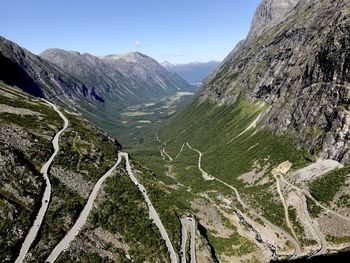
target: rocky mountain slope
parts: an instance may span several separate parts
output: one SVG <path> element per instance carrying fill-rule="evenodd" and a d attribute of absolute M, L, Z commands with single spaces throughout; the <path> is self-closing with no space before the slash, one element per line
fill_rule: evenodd
<path fill-rule="evenodd" d="M 269 29 L 261 35 L 250 34 L 252 39 L 243 45 L 227 58 L 216 74 L 210 79 L 201 95 L 202 102 L 207 100 L 221 104 L 232 104 L 239 98 L 245 98 L 252 102 L 261 101 L 268 105 L 268 109 L 259 120 L 259 124 L 274 132 L 294 134 L 301 145 L 308 149 L 310 153 L 320 154 L 323 158 L 331 158 L 346 163 L 350 162 L 349 149 L 349 138 L 350 134 L 349 125 L 349 78 L 350 74 L 349 47 L 349 11 L 350 3 L 346 1 L 337 1 L 324 0 L 320 1 L 302 1 L 291 12 L 286 20 Z M 255 22 L 251 32 L 257 32 Z M 273 16 L 267 12 L 266 17 Z M 273 5 L 269 10 L 274 10 Z"/>
<path fill-rule="evenodd" d="M 166 61 L 161 64 L 169 71 L 177 74 L 190 83 L 196 83 L 198 84 L 203 82 L 205 78 L 207 78 L 213 71 L 217 69 L 221 62 L 217 61 L 201 62 L 194 62 L 186 64 L 172 64 Z"/>
<path fill-rule="evenodd" d="M 93 90 L 85 85 L 80 81 L 43 59 L 22 48 L 16 44 L 0 36 L 0 80 L 1 80 L 8 84 L 16 86 L 29 93 L 36 96 L 43 97 L 71 106 L 76 103 L 79 103 L 85 101 L 95 101 L 99 97 L 93 95 Z"/>
<path fill-rule="evenodd" d="M 349 161 L 349 55 L 350 3 L 338 0 L 306 1 L 301 0 L 284 15 L 285 19 L 274 25 L 270 25 L 258 35 L 253 35 L 239 44 L 224 61 L 216 73 L 209 78 L 198 98 L 190 105 L 170 118 L 157 132 L 158 143 L 149 141 L 148 150 L 155 144 L 152 157 L 139 157 L 156 171 L 159 180 L 179 191 L 186 192 L 188 202 L 198 220 L 208 231 L 208 240 L 212 245 L 219 260 L 224 262 L 285 260 L 348 251 L 350 246 Z M 239 229 L 235 238 L 227 233 L 227 229 L 220 229 L 222 221 L 231 222 L 229 229 Z M 218 209 L 223 219 L 214 216 L 213 208 Z M 271 6 L 269 13 L 280 9 Z M 200 205 L 201 201 L 206 204 L 204 210 Z M 155 160 L 157 154 L 164 157 Z M 163 161 L 163 173 L 159 166 Z M 213 220 L 207 221 L 208 213 Z M 273 18 L 273 13 L 265 16 Z"/>
<path fill-rule="evenodd" d="M 0 131 L 0 240 L 0 262 L 14 262 L 19 252 L 21 245 L 31 226 L 41 205 L 42 193 L 46 183 L 40 172 L 41 167 L 51 155 L 53 151 L 51 141 L 58 130 L 62 128 L 63 122 L 59 115 L 45 102 L 0 82 Z M 59 138 L 59 151 L 50 168 L 48 174 L 52 189 L 48 208 L 38 235 L 25 258 L 24 262 L 43 262 L 52 250 L 71 228 L 84 207 L 95 184 L 103 174 L 115 164 L 121 147 L 118 142 L 77 115 L 60 109 L 69 121 L 68 127 Z M 92 211 L 81 233 L 71 245 L 67 251 L 58 258 L 57 262 L 118 262 L 168 262 L 168 256 L 165 245 L 158 230 L 149 218 L 148 209 L 142 195 L 125 171 L 124 161 L 103 185 L 99 192 Z M 148 170 L 131 160 L 132 169 L 136 167 L 135 176 L 145 184 L 153 197 L 156 191 L 158 198 L 152 198 L 153 205 L 161 210 L 161 217 L 170 217 L 164 224 L 170 230 L 171 238 L 177 245 L 180 226 L 175 214 L 179 211 L 172 201 L 167 200 L 163 187 L 156 181 Z M 170 227 L 173 223 L 177 227 Z"/>
<path fill-rule="evenodd" d="M 301 0 L 263 0 L 259 5 L 255 13 L 250 30 L 248 34 L 247 39 L 254 38 L 261 35 L 269 29 L 279 23 L 283 21 L 287 18 L 291 11 L 297 4 Z"/>
<path fill-rule="evenodd" d="M 123 55 L 111 55 L 100 58 L 86 53 L 82 54 L 78 52 L 61 50 L 62 49 L 49 49 L 40 54 L 41 57 L 62 69 L 64 71 L 78 78 L 86 84 L 96 89 L 102 95 L 104 99 L 114 103 L 118 102 L 122 105 L 131 105 L 150 100 L 156 100 L 168 95 L 174 94 L 178 91 L 186 91 L 194 89 L 191 85 L 176 75 L 168 72 L 153 59 L 143 54 L 137 52 Z"/>
<path fill-rule="evenodd" d="M 134 53 L 123 55 L 113 55 L 100 58 L 87 54 L 83 54 L 56 49 L 47 50 L 40 56 L 35 55 L 7 39 L 0 37 L 0 79 L 8 84 L 16 86 L 33 95 L 46 98 L 53 102 L 71 109 L 73 111 L 81 113 L 96 125 L 115 135 L 122 133 L 127 137 L 128 132 L 124 130 L 124 124 L 117 120 L 122 118 L 122 110 L 142 105 L 148 105 L 167 99 L 172 96 L 177 96 L 179 92 L 193 91 L 196 87 L 192 86 L 177 75 L 167 71 L 158 63 L 148 56 L 138 53 Z"/>

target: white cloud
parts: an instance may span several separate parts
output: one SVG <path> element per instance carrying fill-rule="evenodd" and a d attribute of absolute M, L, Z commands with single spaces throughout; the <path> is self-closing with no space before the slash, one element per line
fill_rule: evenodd
<path fill-rule="evenodd" d="M 135 39 L 134 44 L 137 48 L 140 48 L 142 44 L 142 42 L 138 40 L 136 40 Z"/>

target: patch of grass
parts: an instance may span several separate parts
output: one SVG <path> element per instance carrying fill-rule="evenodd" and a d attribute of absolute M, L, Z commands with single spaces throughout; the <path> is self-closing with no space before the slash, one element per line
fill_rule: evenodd
<path fill-rule="evenodd" d="M 242 236 L 241 236 L 236 232 L 232 234 L 227 238 L 223 238 L 212 235 L 214 234 L 209 233 L 208 238 L 210 243 L 214 246 L 217 253 L 217 254 L 221 255 L 232 256 L 241 256 L 246 255 L 252 253 L 256 250 L 256 248 L 255 244 L 246 238 Z"/>

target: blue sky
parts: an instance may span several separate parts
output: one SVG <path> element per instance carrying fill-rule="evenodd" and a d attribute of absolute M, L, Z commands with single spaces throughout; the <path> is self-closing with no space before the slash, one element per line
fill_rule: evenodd
<path fill-rule="evenodd" d="M 232 49 L 237 42 L 245 37 L 249 29 L 252 17 L 260 0 L 132 0 L 1 0 L 0 34 L 26 48 L 36 54 L 50 47 L 54 47 L 99 55 L 130 52 L 138 50 L 160 61 L 168 60 L 173 63 L 184 63 L 194 61 L 222 60 Z"/>

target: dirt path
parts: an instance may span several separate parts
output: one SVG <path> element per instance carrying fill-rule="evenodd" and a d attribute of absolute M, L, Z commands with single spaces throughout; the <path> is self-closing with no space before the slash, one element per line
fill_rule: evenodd
<path fill-rule="evenodd" d="M 192 150 L 198 153 L 199 154 L 198 165 L 198 169 L 201 171 L 203 179 L 207 181 L 214 180 L 216 179 L 214 177 L 210 175 L 201 168 L 201 161 L 203 154 L 199 150 L 192 148 L 188 142 L 186 142 L 186 145 Z"/>
<path fill-rule="evenodd" d="M 68 120 L 55 105 L 50 102 L 46 100 L 42 100 L 51 106 L 59 115 L 64 122 L 64 126 L 55 136 L 52 142 L 54 149 L 54 151 L 50 158 L 42 167 L 40 172 L 43 176 L 45 181 L 46 186 L 44 192 L 41 203 L 42 203 L 33 225 L 30 229 L 21 247 L 20 252 L 15 262 L 16 263 L 24 262 L 23 261 L 31 245 L 36 237 L 38 232 L 40 228 L 49 205 L 51 194 L 51 184 L 48 175 L 48 170 L 57 154 L 59 150 L 58 140 L 60 136 L 68 126 L 69 124 Z"/>

